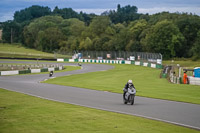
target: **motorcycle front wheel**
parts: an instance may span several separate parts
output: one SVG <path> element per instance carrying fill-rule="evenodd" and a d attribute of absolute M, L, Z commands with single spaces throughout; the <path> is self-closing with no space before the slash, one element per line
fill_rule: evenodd
<path fill-rule="evenodd" d="M 123 97 L 123 100 L 124 104 L 127 104 L 127 102 Z"/>
<path fill-rule="evenodd" d="M 135 104 L 134 103 L 134 97 L 136 96 L 132 95 L 131 98 L 131 105 Z"/>

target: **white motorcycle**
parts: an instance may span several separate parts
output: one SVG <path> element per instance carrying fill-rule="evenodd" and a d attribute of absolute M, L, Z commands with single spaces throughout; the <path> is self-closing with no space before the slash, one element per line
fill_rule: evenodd
<path fill-rule="evenodd" d="M 124 104 L 130 103 L 132 106 L 134 104 L 134 100 L 136 92 L 136 89 L 133 87 L 129 87 L 127 93 L 126 91 L 123 97 L 123 100 Z M 125 91 L 125 89 L 122 90 Z"/>

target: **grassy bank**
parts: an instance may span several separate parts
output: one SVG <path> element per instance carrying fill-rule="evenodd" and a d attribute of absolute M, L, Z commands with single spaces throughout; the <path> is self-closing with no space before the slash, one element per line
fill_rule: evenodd
<path fill-rule="evenodd" d="M 20 44 L 14 44 L 0 43 L 0 57 L 4 57 L 17 58 L 41 58 L 50 59 L 59 58 L 57 57 L 62 58 L 71 58 L 71 56 L 67 55 L 62 55 L 58 54 L 54 55 L 53 53 L 49 53 L 40 51 L 33 49 L 27 48 L 23 46 Z"/>
<path fill-rule="evenodd" d="M 160 69 L 156 69 L 145 67 L 130 65 L 120 65 L 116 64 L 114 69 L 102 72 L 96 72 L 84 74 L 61 77 L 56 78 L 45 81 L 45 83 L 57 84 L 59 85 L 74 86 L 84 88 L 99 90 L 113 92 L 118 93 L 122 93 L 122 89 L 127 81 L 129 80 L 127 79 L 132 79 L 135 86 L 137 90 L 137 95 L 140 96 L 150 97 L 155 98 L 172 100 L 176 101 L 187 102 L 191 103 L 200 104 L 200 86 L 189 85 L 177 84 L 173 84 L 169 83 L 166 79 L 160 79 L 159 76 L 161 71 Z"/>
<path fill-rule="evenodd" d="M 163 61 L 164 66 L 165 65 L 168 65 L 177 66 L 178 63 L 181 67 L 200 67 L 200 60 L 196 61 L 193 61 L 189 59 L 185 59 L 181 60 L 182 59 L 178 60 L 167 60 Z"/>
<path fill-rule="evenodd" d="M 1 89 L 0 90 L 0 132 L 5 133 L 36 133 L 40 132 L 45 133 L 55 133 L 53 132 L 61 133 L 65 132 L 70 133 L 75 133 L 79 132 L 84 133 L 92 133 L 96 132 L 101 133 L 120 133 L 124 132 L 129 133 L 135 132 L 133 133 L 173 133 L 171 132 L 180 133 L 195 133 L 199 132 L 199 131 L 166 123 L 142 118 L 133 116 L 126 115 L 104 111 L 83 107 L 62 103 L 51 101 L 46 100 L 22 94 Z"/>

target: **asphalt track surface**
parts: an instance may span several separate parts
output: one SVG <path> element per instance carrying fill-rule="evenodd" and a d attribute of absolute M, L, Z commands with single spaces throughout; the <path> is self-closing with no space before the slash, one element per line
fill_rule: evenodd
<path fill-rule="evenodd" d="M 50 100 L 72 104 L 77 105 L 93 108 L 109 111 L 126 114 L 142 117 L 150 119 L 162 121 L 195 129 L 200 130 L 200 105 L 171 101 L 156 99 L 142 97 L 136 96 L 134 105 L 124 105 L 122 99 L 122 94 L 113 93 L 101 91 L 98 91 L 86 89 L 74 87 L 56 85 L 50 84 L 41 83 L 39 82 L 49 78 L 47 74 L 38 74 L 34 75 L 28 75 L 6 76 L 0 76 L 0 87 L 5 89 L 30 95 Z M 113 69 L 113 66 L 109 65 L 97 64 L 83 64 L 82 69 L 80 70 L 58 73 L 54 73 L 53 77 L 65 76 L 74 74 L 78 74 L 99 71 L 104 71 L 109 69 Z M 0 61 L 0 63 L 25 63 L 22 61 Z M 57 63 L 57 64 L 72 65 L 78 65 L 73 63 Z M 34 63 L 32 62 L 24 62 L 27 63 Z M 40 64 L 45 64 L 44 61 Z M 55 64 L 51 62 L 50 64 Z"/>

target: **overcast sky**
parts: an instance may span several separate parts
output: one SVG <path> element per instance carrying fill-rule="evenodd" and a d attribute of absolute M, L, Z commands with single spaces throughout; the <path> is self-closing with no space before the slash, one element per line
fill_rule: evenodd
<path fill-rule="evenodd" d="M 60 8 L 71 8 L 76 11 L 78 12 L 82 11 L 88 13 L 93 13 L 98 14 L 98 15 L 107 10 L 112 10 L 116 9 L 118 3 L 122 6 L 121 7 L 128 5 L 134 6 L 138 7 L 138 13 L 147 13 L 152 14 L 164 11 L 175 12 L 186 12 L 195 14 L 200 16 L 200 0 L 0 0 L 0 22 L 2 22 L 13 19 L 14 12 L 19 10 L 24 9 L 33 5 L 47 6 L 51 8 L 52 11 L 57 5 Z"/>

